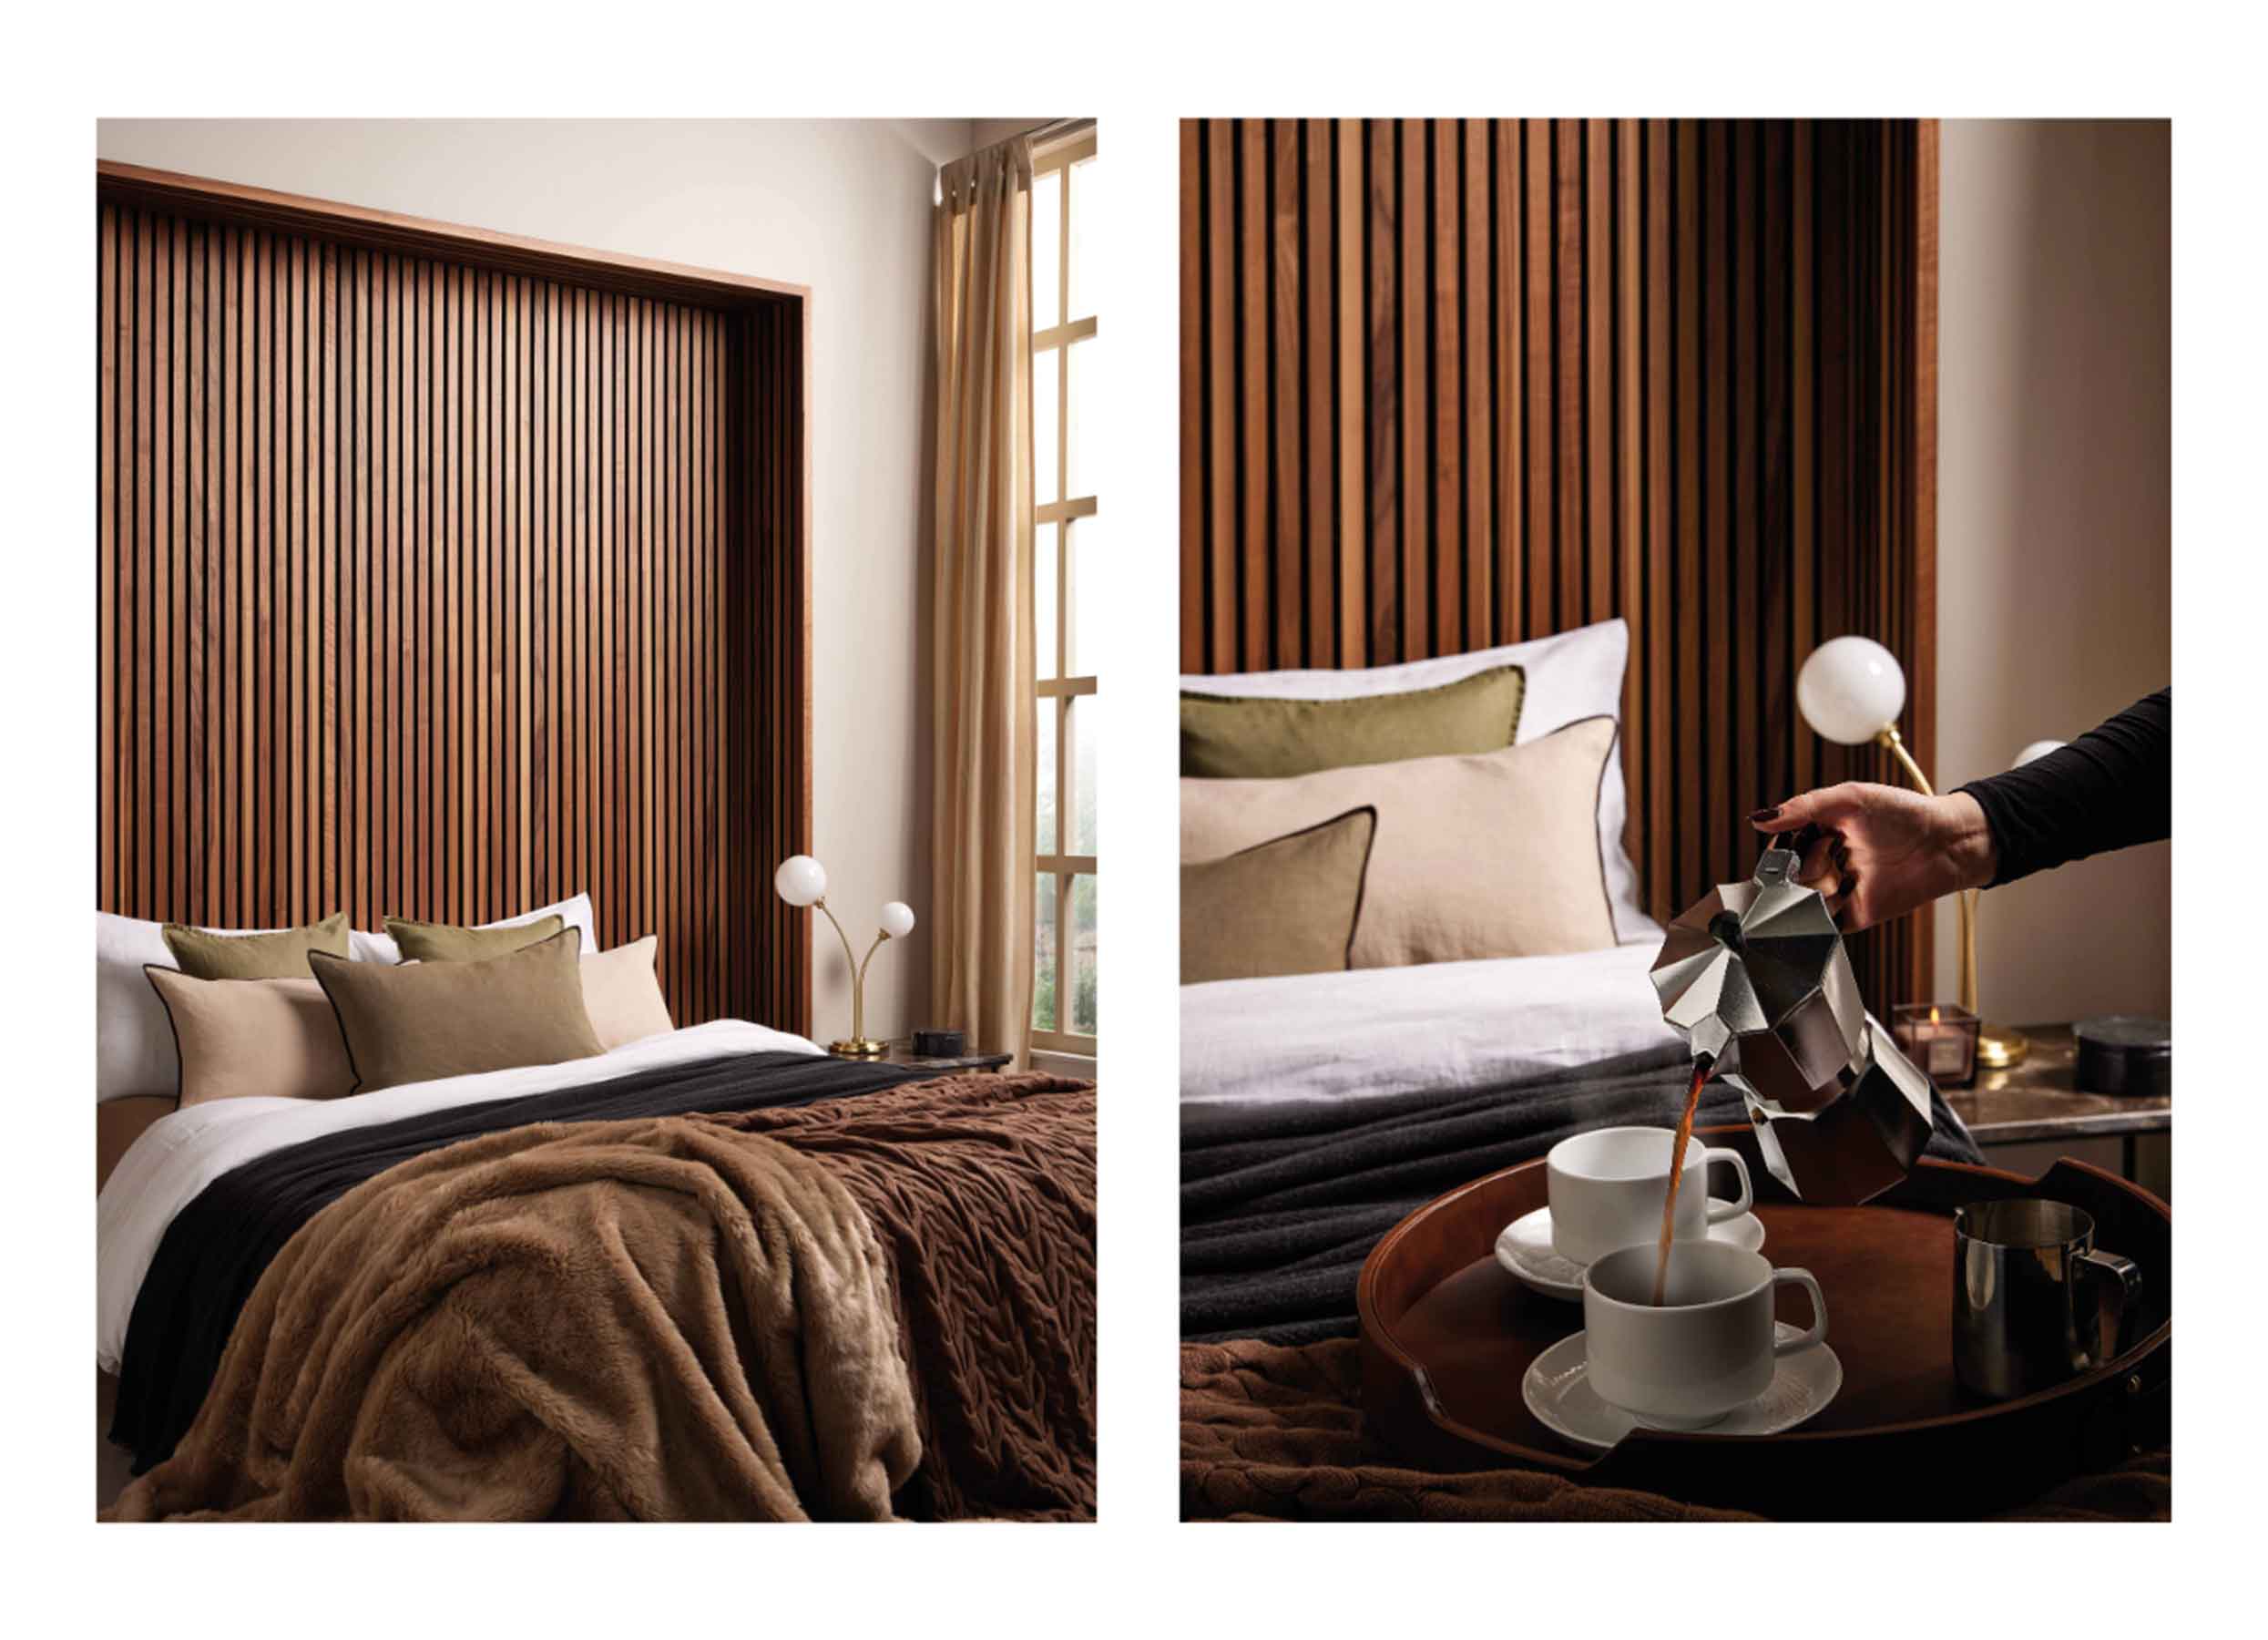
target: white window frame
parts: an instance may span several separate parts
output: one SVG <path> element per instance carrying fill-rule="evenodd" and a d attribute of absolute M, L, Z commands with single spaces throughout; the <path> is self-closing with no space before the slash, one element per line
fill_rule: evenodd
<path fill-rule="evenodd" d="M 1055 713 L 1055 853 L 1035 851 L 1034 876 L 1053 876 L 1056 887 L 1054 943 L 1056 1020 L 1058 1028 L 1070 1022 L 1077 969 L 1071 940 L 1074 878 L 1084 874 L 1098 876 L 1097 856 L 1061 853 L 1077 834 L 1072 805 L 1077 764 L 1069 738 L 1072 700 L 1097 695 L 1098 681 L 1094 675 L 1067 676 L 1072 601 L 1070 536 L 1075 521 L 1098 516 L 1098 497 L 1092 493 L 1075 497 L 1068 494 L 1069 360 L 1071 345 L 1098 333 L 1096 314 L 1070 320 L 1071 226 L 1075 206 L 1071 167 L 1097 155 L 1096 132 L 1090 126 L 1035 151 L 1034 177 L 1061 171 L 1057 265 L 1058 324 L 1032 333 L 1034 368 L 1057 371 L 1055 448 L 1035 451 L 1035 462 L 1055 462 L 1057 500 L 1035 507 L 1036 539 L 1040 528 L 1054 524 L 1056 610 L 1053 675 L 1037 680 L 1037 711 Z M 1035 1025 L 1031 1040 L 1037 1051 L 1092 1056 L 1097 1052 L 1097 1037 L 1063 1029 L 1043 1030 Z M 1081 716 L 1088 733 L 1095 733 L 1091 710 Z"/>

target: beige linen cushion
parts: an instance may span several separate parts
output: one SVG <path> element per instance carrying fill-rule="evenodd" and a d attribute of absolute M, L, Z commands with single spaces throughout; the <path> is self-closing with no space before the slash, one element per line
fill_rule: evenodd
<path fill-rule="evenodd" d="M 1214 861 L 1184 864 L 1181 868 L 1180 980 L 1185 985 L 1223 979 L 1346 969 L 1375 825 L 1374 810 L 1366 806 Z"/>
<path fill-rule="evenodd" d="M 1364 805 L 1375 807 L 1377 818 L 1349 967 L 1363 968 L 1585 951 L 1615 944 L 1596 820 L 1599 784 L 1615 746 L 1615 720 L 1602 717 L 1580 721 L 1541 739 L 1497 752 L 1349 767 L 1280 780 L 1181 780 L 1181 856 L 1185 863 L 1216 859 Z"/>
<path fill-rule="evenodd" d="M 583 959 L 581 967 L 584 999 L 591 1026 L 603 1049 L 608 1051 L 675 1028 L 655 972 L 658 938 L 650 936 Z"/>
<path fill-rule="evenodd" d="M 154 966 L 145 970 L 169 1018 L 180 1060 L 179 1104 L 183 1107 L 222 1099 L 250 1096 L 328 1099 L 348 1094 L 355 1082 L 333 1009 L 316 979 L 207 979 Z"/>
<path fill-rule="evenodd" d="M 314 975 L 332 1001 L 361 1092 L 442 1078 L 592 1057 L 602 1051 L 586 1009 L 579 959 L 580 929 L 567 928 L 522 950 L 481 961 L 407 963 L 396 966 L 315 955 Z"/>

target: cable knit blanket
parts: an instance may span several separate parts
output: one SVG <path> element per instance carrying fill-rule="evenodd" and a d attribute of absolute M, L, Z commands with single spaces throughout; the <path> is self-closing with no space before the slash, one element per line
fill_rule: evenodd
<path fill-rule="evenodd" d="M 1514 1468 L 1438 1473 L 1399 1465 L 1364 1440 L 1362 1425 L 1360 1344 L 1349 1339 L 1293 1348 L 1251 1341 L 1184 1345 L 1181 1351 L 1181 1491 L 1184 1519 L 1260 1520 L 1644 1521 L 1754 1519 L 1640 1491 L 1586 1486 L 1558 1474 Z M 2146 1453 L 2109 1472 L 2077 1478 L 2007 1518 L 2045 1520 L 2170 1520 L 2171 1454 Z"/>
<path fill-rule="evenodd" d="M 382 1172 L 317 1214 L 269 1264 L 231 1335 L 212 1389 L 172 1457 L 131 1483 L 110 1513 L 119 1519 L 884 1519 L 979 1515 L 1086 1519 L 1093 1514 L 1093 1092 L 1090 1084 L 1033 1076 L 951 1078 L 816 1105 L 735 1115 L 523 1125 L 437 1150 Z"/>

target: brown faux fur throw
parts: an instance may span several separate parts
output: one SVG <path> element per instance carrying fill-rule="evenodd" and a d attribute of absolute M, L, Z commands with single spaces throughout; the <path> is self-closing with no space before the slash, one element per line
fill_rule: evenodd
<path fill-rule="evenodd" d="M 678 1118 L 521 1127 L 436 1151 L 370 1179 L 312 1219 L 270 1266 L 235 1328 L 213 1389 L 174 1456 L 129 1485 L 111 1512 L 115 1519 L 884 1519 L 914 1512 L 1092 1512 L 1092 1091 L 1049 1078 L 982 1078 L 907 1089 L 745 1118 Z M 1015 1477 L 1057 1471 L 1069 1485 L 989 1489 L 983 1466 L 957 1474 L 955 1418 L 966 1409 L 1009 1418 L 995 1440 Z M 1053 1373 L 1079 1375 L 1068 1402 L 1085 1409 L 1083 1448 L 1044 1458 L 1049 1441 L 1079 1437 L 1061 1384 L 1036 1392 L 1031 1375 L 1046 1357 Z M 1057 1352 L 1054 1327 L 1021 1301 L 1043 1291 L 1082 1348 Z M 961 1293 L 955 1284 L 1021 1264 L 1026 1278 Z M 892 1183 L 891 1123 L 907 1129 L 904 1177 Z M 1006 1296 L 1018 1307 L 992 1319 L 956 1314 Z M 1085 1234 L 1059 1256 L 1047 1236 L 1083 1221 Z M 930 1349 L 937 1342 L 917 1386 L 906 1352 Z M 920 1319 L 933 1286 L 949 1320 Z M 1068 1155 L 1068 1183 L 1035 1183 Z M 1084 1299 L 1063 1300 L 1083 1268 Z"/>
<path fill-rule="evenodd" d="M 1585 1486 L 1555 1474 L 1510 1468 L 1464 1473 L 1437 1473 L 1395 1466 L 1364 1440 L 1362 1429 L 1360 1345 L 1342 1338 L 1295 1348 L 1252 1340 L 1182 1347 L 1181 1491 L 1184 1519 L 1274 1520 L 1738 1520 L 1756 1517 L 1696 1507 L 1651 1493 Z M 2110 1472 L 2074 1480 L 2009 1519 L 2162 1520 L 2171 1518 L 2170 1456 L 2159 1452 Z"/>

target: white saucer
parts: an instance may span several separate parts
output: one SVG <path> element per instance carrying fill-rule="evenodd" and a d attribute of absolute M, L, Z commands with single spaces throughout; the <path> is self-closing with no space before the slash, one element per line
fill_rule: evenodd
<path fill-rule="evenodd" d="M 1523 1398 L 1530 1411 L 1550 1430 L 1573 1444 L 1597 1450 L 1609 1449 L 1637 1427 L 1657 1428 L 1640 1417 L 1602 1400 L 1588 1382 L 1585 1334 L 1579 1331 L 1544 1352 L 1531 1365 L 1522 1382 Z M 1824 1342 L 1780 1358 L 1772 1384 L 1764 1394 L 1701 1431 L 1675 1431 L 1719 1436 L 1773 1435 L 1797 1427 L 1824 1409 L 1839 1390 L 1844 1378 L 1840 1361 Z M 1777 1337 L 1782 1340 L 1801 1336 L 1803 1329 L 1776 1321 Z"/>
<path fill-rule="evenodd" d="M 1500 1266 L 1528 1287 L 1545 1296 L 1579 1303 L 1582 1297 L 1582 1283 L 1587 1266 L 1561 1256 L 1554 1250 L 1549 1207 L 1545 1205 L 1515 1221 L 1501 1231 L 1495 1244 L 1495 1256 Z M 1749 1251 L 1760 1251 L 1765 1240 L 1765 1226 L 1752 1212 L 1724 1221 L 1709 1228 L 1709 1239 L 1725 1242 Z"/>

